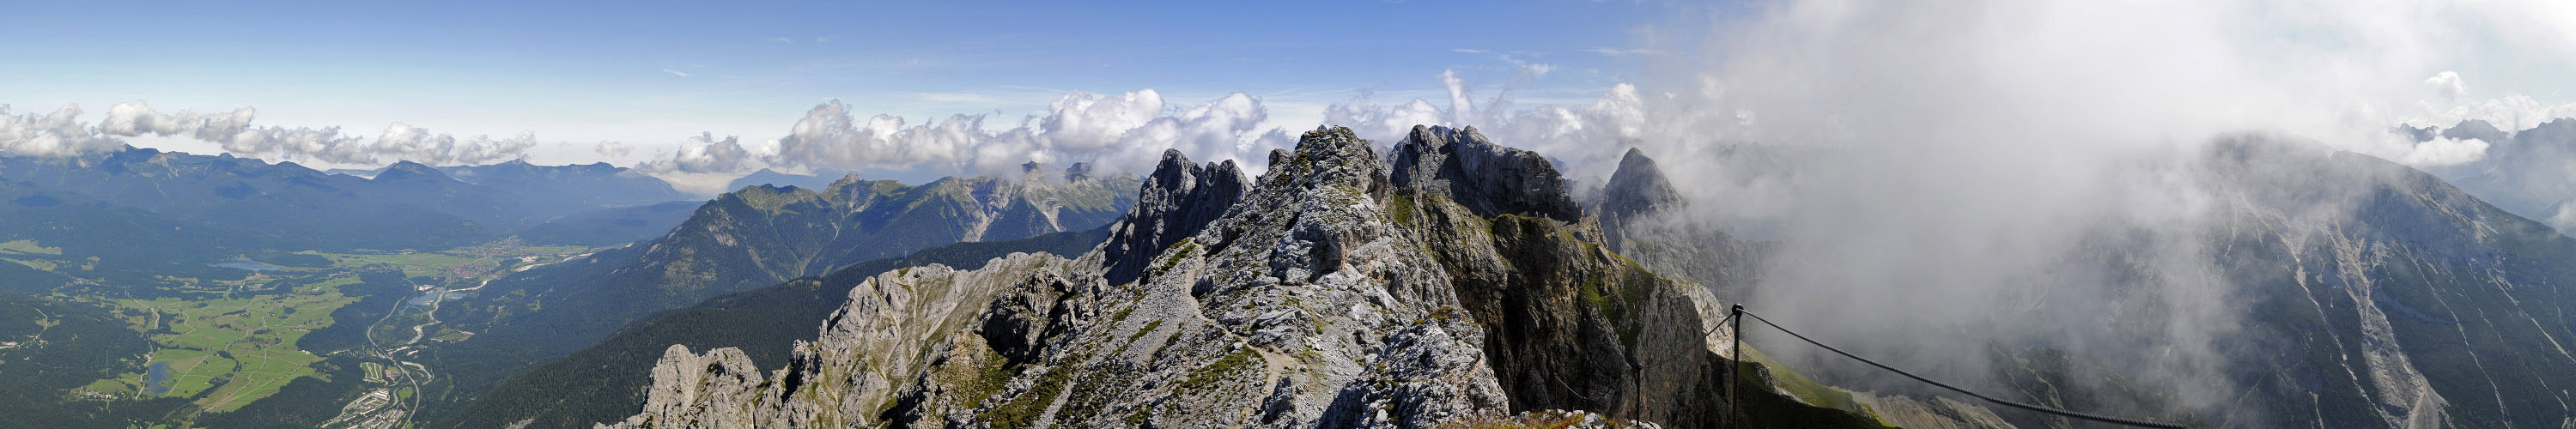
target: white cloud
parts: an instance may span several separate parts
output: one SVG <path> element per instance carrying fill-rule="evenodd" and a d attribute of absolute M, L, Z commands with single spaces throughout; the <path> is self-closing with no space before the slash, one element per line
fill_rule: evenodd
<path fill-rule="evenodd" d="M 662 69 L 662 72 L 673 75 L 679 77 L 689 77 L 692 76 L 688 73 L 671 69 Z"/>
<path fill-rule="evenodd" d="M 1443 71 L 1438 77 L 1441 84 L 1448 91 L 1450 104 L 1449 114 L 1451 121 L 1464 121 L 1475 115 L 1472 97 L 1468 92 L 1463 80 L 1457 74 L 1455 69 L 1449 69 Z"/>
<path fill-rule="evenodd" d="M 2456 72 L 2445 70 L 2425 80 L 2425 84 L 2432 89 L 2436 98 L 2445 100 L 2456 99 L 2466 95 L 2467 90 L 2461 78 Z"/>
<path fill-rule="evenodd" d="M 16 154 L 40 156 L 60 156 L 114 149 L 123 146 L 121 142 L 88 129 L 76 118 L 83 112 L 76 106 L 68 105 L 41 116 L 33 113 L 10 115 L 9 106 L 0 105 L 0 149 Z"/>
<path fill-rule="evenodd" d="M 2395 160 L 2401 163 L 2422 167 L 2455 165 L 2478 161 L 2483 158 L 2489 143 L 2481 140 L 2467 139 L 2458 140 L 2437 137 L 2431 140 L 2413 144 L 2411 150 Z"/>
<path fill-rule="evenodd" d="M 376 165 L 403 159 L 430 164 L 479 164 L 519 158 L 537 144 L 532 133 L 524 132 L 512 137 L 496 139 L 486 136 L 456 137 L 401 123 L 391 124 L 373 140 L 342 133 L 338 127 L 306 128 L 252 126 L 257 110 L 247 107 L 220 114 L 206 114 L 183 110 L 163 115 L 141 100 L 113 105 L 97 127 L 86 127 L 76 119 L 81 110 L 71 105 L 43 118 L 23 114 L 0 122 L 0 145 L 13 152 L 32 155 L 57 156 L 116 149 L 124 144 L 118 137 L 156 136 L 189 138 L 218 144 L 226 151 L 240 156 L 344 164 Z"/>
<path fill-rule="evenodd" d="M 1025 118 L 1006 130 L 988 131 L 988 115 L 953 115 L 943 120 L 914 124 L 901 117 L 879 114 L 862 119 L 853 115 L 850 107 L 836 100 L 814 107 L 782 137 L 748 144 L 736 136 L 719 139 L 704 134 L 685 143 L 670 157 L 646 162 L 637 168 L 658 173 L 741 173 L 761 168 L 862 170 L 873 169 L 974 173 L 1015 173 L 1023 163 L 1036 162 L 1060 165 L 1077 162 L 1092 163 L 1105 171 L 1149 169 L 1165 148 L 1181 148 L 1200 160 L 1241 159 L 1292 143 L 1282 131 L 1258 129 L 1269 115 L 1257 98 L 1238 92 L 1173 112 L 1158 92 L 1148 89 L 1114 95 L 1068 92 L 1050 104 L 1047 113 Z"/>
<path fill-rule="evenodd" d="M 1324 111 L 1324 124 L 1344 126 L 1352 129 L 1364 138 L 1375 140 L 1381 145 L 1390 144 L 1415 125 L 1453 125 L 1442 110 L 1425 100 L 1413 99 L 1407 102 L 1391 105 L 1356 103 L 1342 103 L 1329 106 Z"/>
<path fill-rule="evenodd" d="M 605 157 L 614 158 L 622 158 L 630 155 L 633 151 L 632 147 L 623 143 L 607 141 L 596 143 L 593 148 L 593 152 Z"/>

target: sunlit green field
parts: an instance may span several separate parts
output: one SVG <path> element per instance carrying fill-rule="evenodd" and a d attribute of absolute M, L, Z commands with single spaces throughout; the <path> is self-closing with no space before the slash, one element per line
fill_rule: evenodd
<path fill-rule="evenodd" d="M 376 254 L 301 252 L 330 260 L 329 267 L 291 267 L 259 272 L 237 281 L 163 277 L 183 289 L 213 294 L 222 298 L 174 298 L 141 299 L 102 297 L 76 297 L 115 309 L 132 329 L 145 333 L 155 347 L 145 362 L 165 364 L 171 377 L 160 385 L 168 390 L 157 395 L 149 394 L 146 372 L 128 373 L 84 385 L 76 395 L 111 398 L 152 396 L 196 398 L 191 402 L 209 412 L 228 412 L 271 395 L 296 378 L 317 375 L 312 366 L 323 358 L 294 346 L 308 332 L 338 323 L 370 324 L 397 342 L 412 337 L 411 326 L 429 323 L 428 314 L 400 313 L 397 322 L 374 326 L 375 320 L 337 321 L 329 315 L 359 298 L 341 294 L 340 287 L 358 283 L 357 272 L 370 267 L 394 267 L 413 277 L 432 277 L 444 281 L 483 278 L 506 273 L 510 268 L 549 262 L 592 249 L 578 246 L 519 246 L 510 241 L 449 250 Z M 60 251 L 29 240 L 0 242 L 0 259 L 57 272 Z M 283 280 L 326 278 L 282 292 L 252 295 Z M 453 341 L 470 334 L 440 330 L 425 335 Z"/>
<path fill-rule="evenodd" d="M 153 300 L 109 299 L 111 305 L 131 310 L 128 322 L 138 330 L 146 332 L 158 348 L 148 361 L 166 363 L 172 376 L 165 384 L 165 396 L 200 397 L 195 403 L 212 411 L 228 411 L 273 393 L 292 379 L 314 373 L 309 366 L 322 358 L 292 346 L 307 332 L 335 323 L 328 315 L 334 310 L 357 300 L 337 293 L 338 287 L 357 282 L 353 276 L 343 275 L 324 282 L 301 286 L 288 293 L 237 298 L 205 299 L 185 301 L 170 297 Z M 112 395 L 131 395 L 145 393 L 144 374 L 136 373 L 94 383 L 85 389 Z"/>

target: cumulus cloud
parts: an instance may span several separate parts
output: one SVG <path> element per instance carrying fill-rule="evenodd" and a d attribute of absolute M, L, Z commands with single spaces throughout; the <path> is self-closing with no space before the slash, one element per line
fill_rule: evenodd
<path fill-rule="evenodd" d="M 1105 171 L 1149 169 L 1165 149 L 1178 148 L 1201 160 L 1249 159 L 1254 154 L 1293 143 L 1282 131 L 1257 129 L 1269 116 L 1259 99 L 1239 92 L 1174 111 L 1159 92 L 1149 89 L 1114 95 L 1070 92 L 1050 103 L 1047 113 L 1024 118 L 1013 127 L 988 132 L 989 115 L 953 115 L 945 119 L 914 124 L 901 117 L 889 115 L 855 116 L 850 106 L 836 100 L 814 107 L 781 137 L 749 143 L 738 137 L 715 138 L 711 134 L 689 139 L 670 157 L 646 162 L 640 168 L 647 171 L 686 173 L 740 173 L 762 168 L 859 170 L 868 169 L 903 170 L 925 169 L 970 173 L 1016 172 L 1026 162 L 1054 164 L 1089 163 Z"/>
<path fill-rule="evenodd" d="M 605 157 L 614 158 L 622 158 L 628 156 L 633 152 L 633 148 L 629 145 L 622 143 L 610 141 L 603 141 L 594 145 L 593 152 Z"/>
<path fill-rule="evenodd" d="M 122 146 L 122 141 L 98 134 L 77 120 L 82 111 L 76 106 L 68 105 L 42 116 L 32 113 L 11 115 L 7 105 L 0 105 L 0 150 L 23 155 L 48 156 L 61 156 L 115 149 Z"/>
<path fill-rule="evenodd" d="M 2436 98 L 2448 100 L 2466 96 L 2467 90 L 2461 78 L 2456 72 L 2445 70 L 2425 80 L 2425 84 L 2432 89 Z"/>

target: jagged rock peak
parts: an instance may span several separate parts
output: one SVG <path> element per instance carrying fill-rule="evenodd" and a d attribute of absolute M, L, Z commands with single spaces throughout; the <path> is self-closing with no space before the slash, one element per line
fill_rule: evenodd
<path fill-rule="evenodd" d="M 1071 164 L 1065 172 L 1064 176 L 1067 181 L 1078 181 L 1088 179 L 1092 173 L 1092 167 L 1089 163 L 1076 162 Z M 1171 152 L 1176 152 L 1167 148 L 1167 155 Z"/>
<path fill-rule="evenodd" d="M 1305 190 L 1320 189 L 1338 185 L 1352 187 L 1376 200 L 1383 200 L 1392 189 L 1385 166 L 1368 142 L 1346 127 L 1330 127 L 1307 132 L 1302 135 L 1294 151 L 1274 150 L 1270 156 L 1270 165 L 1261 182 L 1263 186 Z"/>
<path fill-rule="evenodd" d="M 1246 180 L 1240 168 L 1231 160 L 1203 165 L 1195 164 L 1178 150 L 1167 150 L 1156 168 L 1141 185 L 1136 206 L 1120 221 L 1113 224 L 1109 239 L 1098 248 L 1108 264 L 1107 280 L 1113 284 L 1124 283 L 1133 279 L 1149 266 L 1154 256 L 1182 239 L 1196 235 L 1209 223 L 1220 217 L 1244 195 Z"/>
<path fill-rule="evenodd" d="M 1404 140 L 1396 145 L 1392 181 L 1400 186 L 1445 196 L 1484 216 L 1507 214 L 1533 214 L 1567 222 L 1577 222 L 1582 216 L 1582 207 L 1574 201 L 1561 175 L 1547 159 L 1533 152 L 1494 144 L 1473 127 L 1452 130 L 1445 127 L 1416 125 Z"/>
<path fill-rule="evenodd" d="M 1678 208 L 1684 203 L 1676 189 L 1652 159 L 1636 148 L 1630 148 L 1623 157 L 1617 168 L 1602 190 L 1598 212 L 1605 226 L 1634 220 L 1638 217 L 1661 213 Z"/>
<path fill-rule="evenodd" d="M 2488 121 L 2471 119 L 2465 120 L 2450 128 L 2442 130 L 2440 135 L 2445 138 L 2457 140 L 2477 139 L 2492 143 L 2502 143 L 2508 141 L 2511 133 L 2497 128 Z"/>
<path fill-rule="evenodd" d="M 674 344 L 667 349 L 652 371 L 653 380 L 643 414 L 656 416 L 677 415 L 704 415 L 722 413 L 717 404 L 736 404 L 752 402 L 763 378 L 749 357 L 737 348 L 722 348 L 711 350 L 703 355 L 694 354 L 684 345 Z"/>

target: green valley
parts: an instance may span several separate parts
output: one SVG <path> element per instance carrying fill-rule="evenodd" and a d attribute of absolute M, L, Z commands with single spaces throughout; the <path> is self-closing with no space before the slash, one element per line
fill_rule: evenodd
<path fill-rule="evenodd" d="M 154 276 L 161 293 L 147 295 L 109 294 L 116 279 L 94 272 L 95 256 L 65 255 L 62 249 L 33 239 L 0 242 L 0 259 L 71 286 L 24 298 L 34 303 L 0 309 L 0 315 L 36 314 L 33 334 L 0 348 L 31 349 L 65 321 L 64 307 L 83 309 L 98 316 L 92 328 L 119 328 L 143 341 L 112 359 L 97 359 L 98 367 L 86 377 L 54 371 L 40 375 L 70 388 L 63 399 L 106 409 L 160 403 L 150 417 L 136 416 L 140 421 L 183 422 L 234 412 L 289 390 L 309 390 L 322 385 L 383 387 L 386 396 L 408 398 L 415 393 L 395 383 L 429 376 L 424 366 L 395 357 L 406 346 L 428 341 L 451 342 L 471 337 L 472 333 L 439 326 L 432 314 L 437 304 L 501 275 L 591 252 L 594 248 L 575 246 L 530 246 L 511 239 L 440 251 L 404 251 L 373 253 L 271 252 L 242 255 L 239 259 L 203 264 L 214 274 L 198 278 L 166 273 Z M 342 366 L 373 369 L 364 378 L 333 379 Z M 317 405 L 340 408 L 341 399 Z M 350 393 L 320 395 L 325 398 L 348 397 Z"/>

